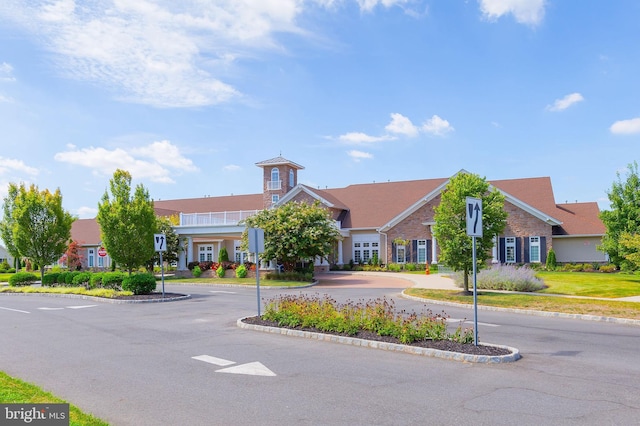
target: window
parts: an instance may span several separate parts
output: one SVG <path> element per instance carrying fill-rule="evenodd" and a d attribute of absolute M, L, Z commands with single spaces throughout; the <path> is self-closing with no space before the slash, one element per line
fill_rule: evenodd
<path fill-rule="evenodd" d="M 536 236 L 534 237 L 530 237 L 529 240 L 529 261 L 532 263 L 539 263 L 540 261 L 540 237 Z"/>
<path fill-rule="evenodd" d="M 361 263 L 362 259 L 362 243 L 358 242 L 354 242 L 354 262 L 358 264 Z"/>
<path fill-rule="evenodd" d="M 290 187 L 294 187 L 295 186 L 295 182 L 294 171 L 295 170 L 291 169 L 289 171 L 289 185 Z"/>
<path fill-rule="evenodd" d="M 99 268 L 103 268 L 104 266 L 104 256 L 98 256 L 98 266 Z"/>
<path fill-rule="evenodd" d="M 371 247 L 372 245 L 371 255 L 372 259 L 377 260 L 378 262 L 380 261 L 379 252 L 379 244 L 378 242 L 375 242 L 371 243 Z"/>
<path fill-rule="evenodd" d="M 248 254 L 247 252 L 243 252 L 241 248 L 241 241 L 235 241 L 234 246 L 234 258 L 236 263 L 246 263 L 248 260 Z"/>
<path fill-rule="evenodd" d="M 89 249 L 88 250 L 88 266 L 89 268 L 94 267 L 95 257 L 95 249 L 91 248 Z"/>
<path fill-rule="evenodd" d="M 213 261 L 213 245 L 200 245 L 199 247 L 198 245 L 199 257 L 199 262 L 212 261 Z"/>
<path fill-rule="evenodd" d="M 363 248 L 362 253 L 362 259 L 364 263 L 368 263 L 371 257 L 371 251 L 370 249 L 371 243 L 367 242 L 363 242 L 362 244 Z"/>
<path fill-rule="evenodd" d="M 406 249 L 405 245 L 397 245 L 396 248 L 396 255 L 397 263 L 406 263 Z"/>
<path fill-rule="evenodd" d="M 272 182 L 276 182 L 280 180 L 279 173 L 279 169 L 277 168 L 273 168 L 271 171 L 271 180 Z"/>
<path fill-rule="evenodd" d="M 427 240 L 417 240 L 417 263 L 427 263 Z"/>
<path fill-rule="evenodd" d="M 515 243 L 516 241 L 515 237 L 506 237 L 505 240 L 505 263 L 515 263 L 516 261 L 516 245 Z"/>
<path fill-rule="evenodd" d="M 272 201 L 271 199 L 272 204 L 274 204 L 278 203 L 279 199 L 279 195 L 275 194 L 272 195 Z"/>

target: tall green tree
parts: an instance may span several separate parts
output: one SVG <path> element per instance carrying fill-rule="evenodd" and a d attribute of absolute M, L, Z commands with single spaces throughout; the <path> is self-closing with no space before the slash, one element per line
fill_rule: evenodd
<path fill-rule="evenodd" d="M 243 249 L 248 250 L 248 228 L 262 228 L 265 232 L 265 251 L 260 257 L 265 260 L 278 259 L 284 266 L 285 271 L 293 270 L 297 261 L 319 257 L 326 257 L 331 253 L 334 242 L 341 236 L 328 210 L 324 208 L 317 202 L 310 204 L 302 202 L 290 202 L 276 208 L 264 210 L 244 221 L 247 227 L 243 233 Z"/>
<path fill-rule="evenodd" d="M 11 224 L 13 245 L 21 257 L 25 257 L 35 264 L 40 266 L 41 280 L 44 275 L 44 267 L 56 261 L 65 253 L 71 234 L 71 227 L 75 218 L 62 208 L 62 196 L 59 189 L 52 193 L 48 190 L 39 191 L 37 186 L 31 185 L 28 190 L 22 183 L 15 193 L 15 188 L 10 188 L 10 194 L 14 193 L 13 204 L 11 208 Z"/>
<path fill-rule="evenodd" d="M 460 173 L 452 177 L 441 196 L 441 202 L 435 209 L 434 219 L 436 223 L 434 233 L 440 248 L 440 261 L 456 271 L 462 271 L 464 275 L 464 291 L 469 294 L 469 274 L 473 271 L 472 238 L 466 234 L 466 197 L 480 198 L 482 202 L 482 213 L 483 237 L 476 237 L 476 256 L 478 269 L 484 267 L 491 254 L 491 250 L 494 244 L 493 238 L 502 233 L 506 225 L 507 213 L 504 209 L 505 196 L 495 188 L 491 190 L 488 181 L 474 174 Z"/>
<path fill-rule="evenodd" d="M 606 228 L 606 232 L 601 244 L 598 249 L 608 254 L 610 261 L 622 269 L 634 269 L 634 263 L 625 257 L 631 248 L 627 245 L 620 245 L 620 239 L 623 234 L 635 234 L 640 233 L 640 176 L 637 161 L 628 165 L 626 177 L 624 180 L 618 171 L 617 180 L 612 184 L 612 188 L 607 194 L 610 201 L 611 210 L 601 211 L 600 217 Z"/>
<path fill-rule="evenodd" d="M 14 221 L 12 215 L 15 204 L 15 200 L 18 194 L 19 190 L 17 185 L 10 183 L 8 189 L 8 194 L 3 200 L 3 217 L 0 223 L 0 239 L 3 240 L 8 253 L 14 258 L 14 267 L 18 269 L 17 263 L 20 259 L 20 254 L 15 245 L 13 239 L 13 231 Z"/>
<path fill-rule="evenodd" d="M 150 198 L 148 192 L 142 184 L 137 185 L 131 197 L 131 174 L 118 168 L 110 181 L 111 198 L 106 190 L 98 207 L 97 221 L 100 226 L 102 241 L 111 258 L 130 273 L 144 264 L 153 257 L 155 251 L 153 237 L 157 230 L 157 225 L 153 202 Z"/>

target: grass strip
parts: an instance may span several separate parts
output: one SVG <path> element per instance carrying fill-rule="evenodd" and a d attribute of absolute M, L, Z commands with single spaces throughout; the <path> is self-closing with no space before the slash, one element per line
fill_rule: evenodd
<path fill-rule="evenodd" d="M 634 302 L 581 299 L 565 297 L 543 296 L 498 293 L 483 291 L 478 292 L 478 304 L 496 307 L 554 312 L 633 319 L 640 320 L 640 303 Z M 410 288 L 404 291 L 408 295 L 429 299 L 467 304 L 473 304 L 473 297 L 461 295 L 459 291 L 435 290 L 416 288 Z"/>
<path fill-rule="evenodd" d="M 12 377 L 1 371 L 0 372 L 0 402 L 5 403 L 22 403 L 29 404 L 52 403 L 67 403 L 67 401 L 62 400 L 34 385 Z M 70 404 L 69 411 L 70 425 L 87 426 L 109 426 L 107 423 L 89 414 L 83 412 L 75 406 Z"/>
<path fill-rule="evenodd" d="M 612 274 L 592 272 L 541 272 L 536 273 L 536 276 L 544 281 L 548 288 L 541 291 L 541 293 L 560 294 L 576 296 L 598 297 L 609 298 L 619 298 L 640 295 L 640 275 L 624 273 L 612 273 Z"/>

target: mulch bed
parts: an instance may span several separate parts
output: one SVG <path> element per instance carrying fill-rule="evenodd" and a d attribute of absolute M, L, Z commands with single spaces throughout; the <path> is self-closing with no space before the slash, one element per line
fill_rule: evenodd
<path fill-rule="evenodd" d="M 149 294 L 138 295 L 124 296 L 119 296 L 113 297 L 113 299 L 120 300 L 159 300 L 163 299 L 163 295 L 162 292 L 153 292 Z M 174 298 L 186 296 L 183 294 L 176 293 L 172 293 L 164 292 L 164 298 Z"/>
<path fill-rule="evenodd" d="M 425 340 L 414 342 L 406 345 L 460 353 L 474 355 L 498 356 L 511 354 L 511 351 L 505 348 L 480 345 L 476 346 L 472 343 L 467 344 L 459 343 L 447 340 Z M 243 323 L 280 328 L 287 328 L 297 330 L 344 336 L 389 343 L 403 344 L 397 338 L 389 336 L 383 336 L 367 331 L 360 331 L 355 335 L 348 335 L 343 333 L 339 333 L 323 331 L 313 328 L 291 327 L 285 327 L 279 326 L 276 322 L 264 320 L 260 317 L 255 316 L 243 319 Z"/>

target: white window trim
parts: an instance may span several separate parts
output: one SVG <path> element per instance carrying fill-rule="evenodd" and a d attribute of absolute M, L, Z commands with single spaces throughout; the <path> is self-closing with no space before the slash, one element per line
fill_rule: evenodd
<path fill-rule="evenodd" d="M 505 237 L 505 263 L 516 263 L 517 258 L 517 254 L 516 239 L 515 237 Z M 508 257 L 508 252 L 509 247 L 513 247 L 513 258 L 511 261 Z"/>
<path fill-rule="evenodd" d="M 532 263 L 540 263 L 541 261 L 541 247 L 540 242 L 541 244 L 540 237 L 538 236 L 532 236 L 530 237 L 529 238 L 529 262 Z M 533 260 L 532 257 L 532 247 L 537 247 L 537 260 Z"/>

